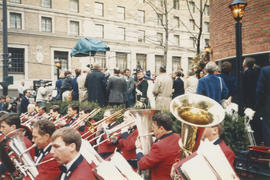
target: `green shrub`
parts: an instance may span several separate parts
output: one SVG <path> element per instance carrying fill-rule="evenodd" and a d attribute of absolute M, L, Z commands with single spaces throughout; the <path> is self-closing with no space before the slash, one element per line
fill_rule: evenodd
<path fill-rule="evenodd" d="M 242 150 L 247 150 L 247 149 L 249 142 L 247 134 L 247 132 L 245 129 L 245 125 L 244 123 L 245 117 L 237 115 L 237 114 L 230 115 L 226 114 L 224 121 L 224 132 L 222 137 L 226 143 L 226 144 L 230 146 L 235 153 L 239 153 Z"/>

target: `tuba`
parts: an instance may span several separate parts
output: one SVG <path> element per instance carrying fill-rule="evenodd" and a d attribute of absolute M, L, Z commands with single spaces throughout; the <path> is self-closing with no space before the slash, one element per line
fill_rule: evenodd
<path fill-rule="evenodd" d="M 30 149 L 26 149 L 23 138 L 24 137 L 23 132 L 21 129 L 17 129 L 11 134 L 5 137 L 1 142 L 1 158 L 3 162 L 4 165 L 9 168 L 9 169 L 12 174 L 16 174 L 17 177 L 21 177 L 28 176 L 32 179 L 33 179 L 38 175 L 38 171 L 33 160 L 28 152 Z M 33 148 L 35 146 L 32 146 L 31 149 Z M 8 150 L 9 152 L 5 151 Z"/>
<path fill-rule="evenodd" d="M 201 137 L 204 129 L 204 127 L 211 127 L 217 125 L 223 121 L 225 116 L 225 111 L 219 103 L 212 99 L 208 97 L 202 95 L 194 94 L 187 94 L 176 97 L 172 100 L 170 105 L 170 109 L 171 113 L 175 116 L 177 120 L 181 121 L 182 124 L 181 129 L 181 139 L 179 143 L 182 151 L 180 160 L 188 156 L 193 152 L 197 150 L 199 143 Z"/>

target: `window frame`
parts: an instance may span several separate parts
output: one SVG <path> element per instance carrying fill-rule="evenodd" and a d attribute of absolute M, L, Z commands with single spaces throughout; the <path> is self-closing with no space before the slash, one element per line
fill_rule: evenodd
<path fill-rule="evenodd" d="M 120 36 L 122 33 L 120 30 L 123 30 L 123 38 L 122 37 L 118 39 L 121 40 L 125 41 L 126 39 L 126 28 L 122 27 L 118 27 L 118 31 Z"/>
<path fill-rule="evenodd" d="M 102 17 L 104 17 L 104 3 L 100 2 L 96 2 L 98 1 L 94 2 L 94 15 Z M 99 8 L 98 10 L 97 8 L 97 5 L 101 5 L 101 12 L 101 16 L 100 13 L 97 12 L 100 12 Z"/>
<path fill-rule="evenodd" d="M 40 22 L 39 20 L 40 24 L 40 28 L 39 26 L 40 29 L 40 32 L 49 33 L 54 33 L 54 17 L 52 16 L 47 15 L 43 14 L 45 15 L 40 15 Z M 52 25 L 52 29 L 51 32 L 47 31 L 43 31 L 42 28 L 42 20 L 43 16 L 45 18 L 50 18 L 51 20 Z"/>
<path fill-rule="evenodd" d="M 125 15 L 126 17 L 125 7 L 121 6 L 117 6 L 117 18 L 120 20 L 125 20 L 126 19 Z M 120 11 L 120 9 L 124 11 L 120 13 L 119 9 Z"/>
<path fill-rule="evenodd" d="M 46 8 L 52 8 L 52 0 L 41 0 L 40 3 L 41 3 L 41 7 Z M 50 2 L 48 7 L 46 6 L 44 6 L 44 2 L 48 2 L 49 1 Z"/>
<path fill-rule="evenodd" d="M 69 0 L 69 9 L 71 12 L 75 12 L 78 13 L 79 11 L 79 0 Z M 72 7 L 72 2 L 76 2 L 77 6 L 77 8 L 76 9 Z"/>
<path fill-rule="evenodd" d="M 68 33 L 71 35 L 78 36 L 80 36 L 81 32 L 81 22 L 79 20 L 69 19 L 68 24 L 69 26 L 68 31 L 69 29 Z M 71 22 L 75 22 L 78 23 L 78 33 L 77 34 L 72 32 L 71 29 Z"/>
<path fill-rule="evenodd" d="M 96 33 L 96 37 L 99 38 L 105 39 L 104 38 L 104 25 L 102 24 L 95 24 L 95 29 L 97 33 L 97 27 L 103 27 L 101 28 L 102 30 L 102 36 L 100 37 L 99 35 L 98 37 Z"/>
<path fill-rule="evenodd" d="M 14 71 L 10 71 L 10 69 L 8 66 L 8 73 L 11 74 L 25 74 L 26 70 L 25 60 L 26 58 L 26 48 L 22 47 L 8 47 L 8 52 L 12 54 L 11 49 L 19 49 L 23 50 L 23 62 L 21 63 L 16 63 L 18 64 L 22 64 L 23 71 L 16 71 L 18 72 Z M 12 58 L 13 54 L 11 57 L 11 64 L 13 64 L 14 58 Z M 18 68 L 17 66 L 16 68 Z"/>
<path fill-rule="evenodd" d="M 12 29 L 23 30 L 24 28 L 24 19 L 23 18 L 24 14 L 22 12 L 18 12 L 10 11 L 8 13 L 8 28 Z M 15 27 L 11 27 L 11 14 L 15 14 L 20 15 L 20 23 L 21 27 L 19 28 Z"/>
<path fill-rule="evenodd" d="M 143 10 L 137 10 L 138 15 L 137 16 L 137 22 L 140 24 L 145 24 L 145 11 Z"/>

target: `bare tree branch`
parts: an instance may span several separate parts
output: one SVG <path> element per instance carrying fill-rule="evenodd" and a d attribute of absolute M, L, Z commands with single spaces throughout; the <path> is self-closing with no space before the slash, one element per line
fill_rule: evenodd
<path fill-rule="evenodd" d="M 186 1 L 186 2 L 188 9 L 190 15 L 192 20 L 193 20 L 194 24 L 195 25 L 198 30 L 199 28 L 199 27 L 196 22 L 194 18 L 189 5 L 189 1 L 187 0 Z M 193 2 L 193 1 L 192 0 L 192 2 Z M 194 4 L 195 6 L 195 3 Z"/>

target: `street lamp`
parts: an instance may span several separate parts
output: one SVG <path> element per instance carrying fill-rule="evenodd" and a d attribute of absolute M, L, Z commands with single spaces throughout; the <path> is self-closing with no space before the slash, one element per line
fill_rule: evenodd
<path fill-rule="evenodd" d="M 59 71 L 61 67 L 61 62 L 58 58 L 56 59 L 55 60 L 55 65 L 57 68 L 57 79 L 59 79 Z"/>
<path fill-rule="evenodd" d="M 205 54 L 205 58 L 208 62 L 210 60 L 211 48 L 211 46 L 207 43 L 204 48 Z"/>
<path fill-rule="evenodd" d="M 233 17 L 236 21 L 235 27 L 236 49 L 236 67 L 237 71 L 238 89 L 238 96 L 239 100 L 238 105 L 238 113 L 241 115 L 243 115 L 244 110 L 243 109 L 243 100 L 242 91 L 243 83 L 241 75 L 242 77 L 242 26 L 241 22 L 240 22 L 244 15 L 244 12 L 245 8 L 247 5 L 248 4 L 241 0 L 234 0 L 230 6 L 228 7 L 231 9 Z"/>

